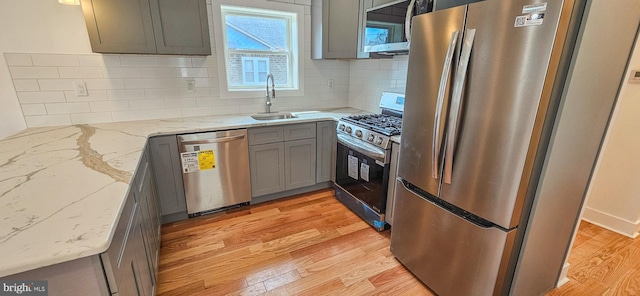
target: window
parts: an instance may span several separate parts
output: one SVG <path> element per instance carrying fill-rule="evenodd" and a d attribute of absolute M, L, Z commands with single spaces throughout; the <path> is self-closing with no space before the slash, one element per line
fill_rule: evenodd
<path fill-rule="evenodd" d="M 269 58 L 247 57 L 242 57 L 242 65 L 243 81 L 243 85 L 252 85 L 258 83 L 265 84 L 268 73 L 269 65 Z"/>
<path fill-rule="evenodd" d="M 221 5 L 220 9 L 221 13 L 227 88 L 229 92 L 262 90 L 265 86 L 267 74 L 273 74 L 276 87 L 281 90 L 297 90 L 299 85 L 298 34 L 297 13 L 255 8 Z"/>

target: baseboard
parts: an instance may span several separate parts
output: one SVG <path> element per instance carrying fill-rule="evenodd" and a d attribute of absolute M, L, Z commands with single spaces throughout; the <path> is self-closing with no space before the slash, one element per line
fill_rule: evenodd
<path fill-rule="evenodd" d="M 570 265 L 568 262 L 566 262 L 562 269 L 559 279 L 557 283 L 556 288 L 560 287 L 568 282 L 569 282 L 569 280 L 568 276 L 567 276 Z"/>
<path fill-rule="evenodd" d="M 640 231 L 640 221 L 632 222 L 609 214 L 587 207 L 586 207 L 583 214 L 582 219 L 586 221 L 604 228 L 631 238 L 636 238 Z"/>

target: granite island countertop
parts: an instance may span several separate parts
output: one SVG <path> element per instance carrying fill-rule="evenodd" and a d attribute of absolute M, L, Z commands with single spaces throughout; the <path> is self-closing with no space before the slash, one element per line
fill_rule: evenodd
<path fill-rule="evenodd" d="M 0 263 L 0 277 L 14 274 L 98 254 L 108 249 L 134 174 L 148 137 L 165 134 L 174 134 L 331 120 L 358 113 L 370 113 L 357 109 L 345 108 L 318 112 L 299 112 L 298 118 L 278 120 L 261 121 L 255 120 L 248 115 L 214 116 L 78 125 L 52 127 L 30 128 L 0 141 Z"/>

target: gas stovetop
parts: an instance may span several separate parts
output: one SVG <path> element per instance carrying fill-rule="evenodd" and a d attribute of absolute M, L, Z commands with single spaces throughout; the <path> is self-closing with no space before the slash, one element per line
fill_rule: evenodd
<path fill-rule="evenodd" d="M 388 136 L 399 135 L 401 132 L 402 118 L 400 117 L 384 114 L 368 114 L 366 115 L 356 115 L 343 118 L 341 119 L 345 121 L 352 123 Z"/>

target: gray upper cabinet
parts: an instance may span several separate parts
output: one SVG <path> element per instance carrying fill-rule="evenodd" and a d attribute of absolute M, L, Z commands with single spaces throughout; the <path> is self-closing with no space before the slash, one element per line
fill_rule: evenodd
<path fill-rule="evenodd" d="M 335 177 L 335 170 L 336 140 L 336 123 L 332 121 L 317 122 L 317 133 L 316 166 L 317 164 L 316 179 L 317 183 L 329 181 L 333 180 Z"/>
<path fill-rule="evenodd" d="M 161 210 L 163 216 L 179 213 L 184 213 L 186 218 L 186 202 L 184 190 L 184 186 L 181 171 L 180 156 L 177 143 L 177 139 L 175 135 L 154 137 L 149 140 L 150 147 L 157 192 Z"/>
<path fill-rule="evenodd" d="M 312 59 L 345 59 L 368 58 L 370 54 L 363 52 L 363 34 L 365 26 L 365 7 L 371 1 L 361 0 L 312 0 L 312 36 Z"/>
<path fill-rule="evenodd" d="M 206 3 L 204 0 L 150 0 L 151 8 L 157 51 L 160 54 L 190 54 L 199 55 L 203 54 L 210 55 L 211 51 Z"/>
<path fill-rule="evenodd" d="M 196 55 L 211 55 L 208 20 L 206 10 L 206 0 L 81 0 L 83 12 L 93 52 L 106 53 L 173 54 Z"/>
<path fill-rule="evenodd" d="M 93 52 L 114 53 L 156 53 L 156 47 L 151 12 L 149 8 L 149 0 L 82 0 L 82 7 Z"/>

